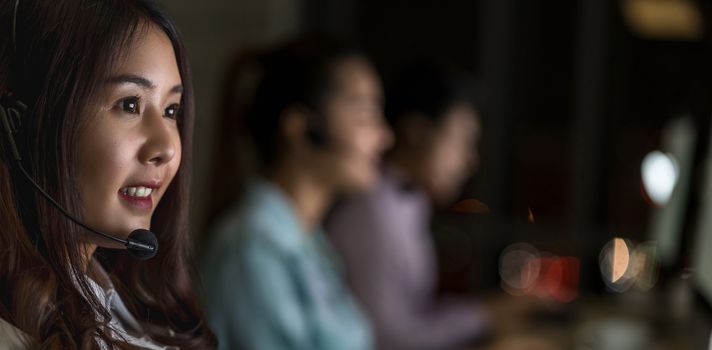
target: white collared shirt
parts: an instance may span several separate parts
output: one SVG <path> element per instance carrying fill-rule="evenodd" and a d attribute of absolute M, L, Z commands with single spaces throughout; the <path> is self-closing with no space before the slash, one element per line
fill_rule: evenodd
<path fill-rule="evenodd" d="M 9 323 L 2 319 L 0 319 L 0 350 L 18 350 L 26 348 L 26 335 L 21 331 Z"/>
<path fill-rule="evenodd" d="M 111 329 L 110 336 L 115 339 L 123 340 L 132 345 L 152 350 L 166 350 L 177 349 L 176 347 L 164 346 L 157 343 L 144 334 L 139 323 L 129 311 L 114 288 L 111 282 L 101 266 L 96 261 L 92 261 L 93 272 L 101 279 L 106 288 L 102 288 L 95 280 L 87 276 L 88 283 L 95 296 L 105 309 L 109 311 L 111 318 L 109 325 Z M 101 349 L 109 349 L 106 344 L 100 343 Z"/>
<path fill-rule="evenodd" d="M 145 335 L 141 328 L 139 323 L 128 310 L 103 270 L 99 264 L 93 261 L 92 267 L 104 284 L 108 286 L 106 290 L 90 277 L 86 276 L 90 288 L 97 299 L 105 309 L 109 311 L 111 316 L 110 325 L 111 329 L 110 336 L 115 339 L 124 341 L 132 345 L 152 350 L 163 350 L 178 349 L 175 347 L 165 346 L 158 344 Z M 27 348 L 26 335 L 22 332 L 3 319 L 0 319 L 0 350 L 19 350 Z M 100 348 L 110 350 L 108 345 L 100 342 Z"/>

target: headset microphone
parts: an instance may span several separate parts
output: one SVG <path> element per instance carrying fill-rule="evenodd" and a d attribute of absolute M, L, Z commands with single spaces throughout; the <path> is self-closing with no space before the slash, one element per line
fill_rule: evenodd
<path fill-rule="evenodd" d="M 70 214 L 55 200 L 38 185 L 27 172 L 22 165 L 22 160 L 16 144 L 13 135 L 19 128 L 22 115 L 26 109 L 25 105 L 18 101 L 14 101 L 14 107 L 7 108 L 0 104 L 0 124 L 2 124 L 8 138 L 13 156 L 21 172 L 24 176 L 38 192 L 62 213 L 66 217 L 76 224 L 90 232 L 115 242 L 121 243 L 128 251 L 132 257 L 142 260 L 146 260 L 155 256 L 158 250 L 158 243 L 155 234 L 148 230 L 142 229 L 133 230 L 127 239 L 123 239 L 100 231 L 85 224 Z"/>

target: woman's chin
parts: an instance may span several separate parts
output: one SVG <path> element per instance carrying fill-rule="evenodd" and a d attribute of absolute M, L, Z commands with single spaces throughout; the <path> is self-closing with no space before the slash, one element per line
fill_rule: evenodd
<path fill-rule="evenodd" d="M 362 173 L 352 179 L 351 183 L 349 187 L 349 192 L 365 192 L 373 189 L 376 184 L 377 176 L 375 172 L 370 172 L 368 173 Z"/>

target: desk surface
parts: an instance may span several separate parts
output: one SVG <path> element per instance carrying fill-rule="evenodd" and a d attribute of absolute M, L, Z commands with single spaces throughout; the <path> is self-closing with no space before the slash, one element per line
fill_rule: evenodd
<path fill-rule="evenodd" d="M 474 350 L 599 350 L 676 350 L 697 349 L 706 350 L 709 337 L 709 331 L 694 333 L 695 325 L 691 304 L 687 306 L 674 303 L 653 293 L 631 293 L 618 295 L 586 296 L 567 304 L 557 304 L 532 298 L 522 298 L 507 296 L 499 296 L 488 302 L 496 308 L 503 308 L 503 314 L 510 316 L 498 320 L 492 339 L 482 346 L 469 349 Z"/>

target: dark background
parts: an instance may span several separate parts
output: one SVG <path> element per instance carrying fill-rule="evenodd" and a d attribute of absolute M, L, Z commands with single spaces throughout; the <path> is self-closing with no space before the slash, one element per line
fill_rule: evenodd
<path fill-rule="evenodd" d="M 682 235 L 682 254 L 666 272 L 674 277 L 691 264 L 690 249 L 698 199 L 701 160 L 706 157 L 712 96 L 712 61 L 711 48 L 712 5 L 696 0 L 648 0 L 686 3 L 703 23 L 693 37 L 651 36 L 637 30 L 626 15 L 624 0 L 552 0 L 548 1 L 502 0 L 379 0 L 314 0 L 178 1 L 164 2 L 184 33 L 193 62 L 198 102 L 193 213 L 196 232 L 201 230 L 210 193 L 202 192 L 210 166 L 221 158 L 213 147 L 221 74 L 227 70 L 228 56 L 241 47 L 270 45 L 308 31 L 358 43 L 371 57 L 386 78 L 404 62 L 425 56 L 463 69 L 480 79 L 487 93 L 482 112 L 484 131 L 480 150 L 481 168 L 464 190 L 462 198 L 476 198 L 489 206 L 490 214 L 474 215 L 440 213 L 436 225 L 444 289 L 466 291 L 497 284 L 497 260 L 501 249 L 513 242 L 526 241 L 547 252 L 581 258 L 581 285 L 584 291 L 601 292 L 603 287 L 598 270 L 598 254 L 605 243 L 614 237 L 624 237 L 636 242 L 647 241 L 651 208 L 641 194 L 640 164 L 645 154 L 659 147 L 661 130 L 671 119 L 685 114 L 695 122 L 698 133 L 692 189 Z M 535 222 L 528 221 L 529 209 Z"/>

